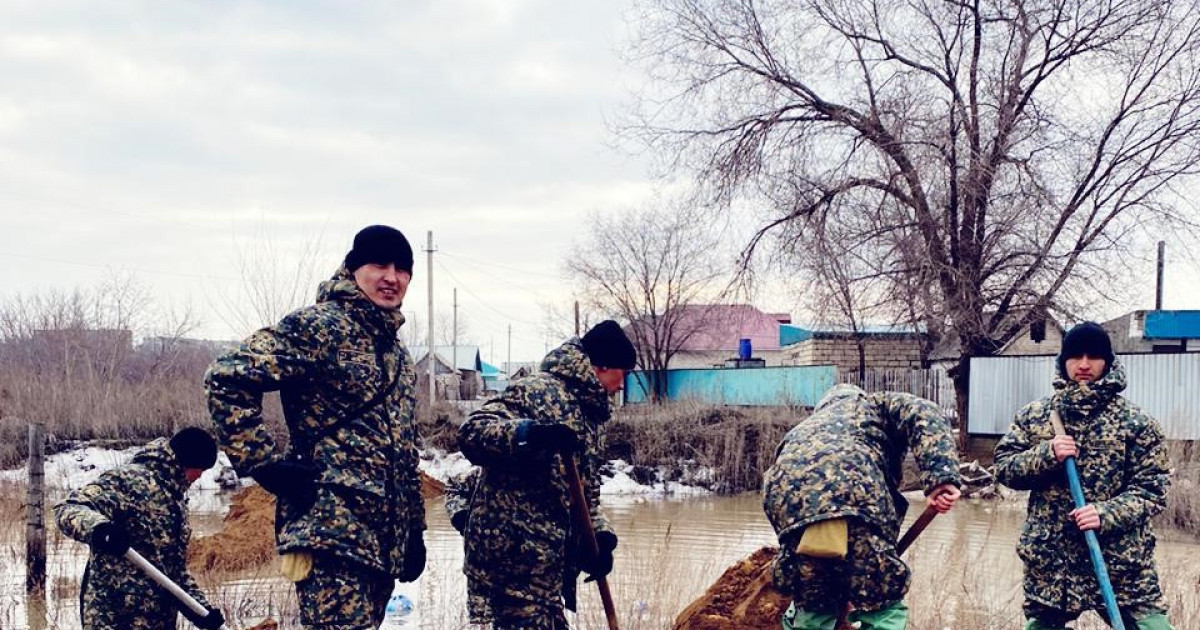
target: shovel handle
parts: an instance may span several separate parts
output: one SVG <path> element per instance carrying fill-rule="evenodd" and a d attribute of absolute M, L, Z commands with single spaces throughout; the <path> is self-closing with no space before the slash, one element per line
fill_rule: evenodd
<path fill-rule="evenodd" d="M 1083 532 L 1095 574 L 1099 585 L 1109 621 L 1113 630 L 1125 630 L 1125 629 L 1096 533 L 1092 529 Z M 1077 509 L 1086 506 L 1086 500 L 1083 493 L 1075 457 L 1067 457 L 1064 462 L 1072 499 Z M 1056 435 L 1067 435 L 1057 410 L 1050 410 L 1050 421 Z"/>
<path fill-rule="evenodd" d="M 563 458 L 567 476 L 567 480 L 571 496 L 571 508 L 573 516 L 583 537 L 583 541 L 592 555 L 598 555 L 599 548 L 587 501 L 584 492 L 582 482 L 574 456 L 563 454 Z M 609 630 L 619 630 L 615 607 L 610 589 L 605 576 L 595 580 L 601 597 Z"/>
<path fill-rule="evenodd" d="M 194 613 L 202 617 L 208 614 L 209 610 L 131 547 L 125 552 L 124 557 L 144 572 L 155 582 L 170 593 Z"/>

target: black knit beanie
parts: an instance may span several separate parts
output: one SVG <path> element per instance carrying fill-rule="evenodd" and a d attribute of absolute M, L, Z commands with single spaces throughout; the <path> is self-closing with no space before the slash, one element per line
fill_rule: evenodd
<path fill-rule="evenodd" d="M 212 436 L 205 430 L 195 427 L 187 427 L 177 432 L 170 440 L 170 447 L 179 463 L 185 468 L 206 470 L 214 465 L 217 459 L 217 445 Z"/>
<path fill-rule="evenodd" d="M 584 334 L 581 341 L 585 352 L 593 366 L 629 370 L 635 369 L 636 361 L 636 353 L 633 345 L 617 322 L 609 319 L 601 322 Z"/>
<path fill-rule="evenodd" d="M 1090 357 L 1103 359 L 1106 363 L 1105 372 L 1110 368 L 1115 358 L 1110 338 L 1107 332 L 1097 323 L 1088 321 L 1079 324 L 1070 329 L 1063 338 L 1062 347 L 1057 359 L 1057 363 L 1060 376 L 1065 379 L 1069 378 L 1065 366 L 1066 359 L 1081 357 L 1086 354 Z"/>
<path fill-rule="evenodd" d="M 353 272 L 363 265 L 370 263 L 385 265 L 391 263 L 395 265 L 396 269 L 412 273 L 413 265 L 413 251 L 406 237 L 399 231 L 392 227 L 381 225 L 374 225 L 361 229 L 354 238 L 352 249 L 347 253 L 344 263 L 348 270 Z"/>

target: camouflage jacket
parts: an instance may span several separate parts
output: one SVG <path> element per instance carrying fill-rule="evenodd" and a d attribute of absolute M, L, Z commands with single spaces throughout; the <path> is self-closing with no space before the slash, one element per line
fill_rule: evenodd
<path fill-rule="evenodd" d="M 840 385 L 828 392 L 811 414 L 787 433 L 777 450 L 775 462 L 764 475 L 764 509 L 780 540 L 816 521 L 853 516 L 874 525 L 882 536 L 895 541 L 907 503 L 897 490 L 902 480 L 901 467 L 906 451 L 911 451 L 921 472 L 921 484 L 927 493 L 940 484 L 960 484 L 957 454 L 950 429 L 937 405 L 911 394 L 890 392 L 868 393 L 849 385 Z"/>
<path fill-rule="evenodd" d="M 325 551 L 392 575 L 401 573 L 409 530 L 424 528 L 424 507 L 419 491 L 417 439 L 415 424 L 415 371 L 410 355 L 395 339 L 403 318 L 399 310 L 385 311 L 371 303 L 344 267 L 332 279 L 321 284 L 317 304 L 292 312 L 275 326 L 256 331 L 237 349 L 215 360 L 206 376 L 209 408 L 224 451 L 240 474 L 250 474 L 257 465 L 287 457 L 314 464 L 317 469 L 317 502 L 305 512 L 281 499 L 276 513 L 277 547 L 281 553 L 294 550 Z M 281 453 L 261 418 L 263 393 L 278 389 L 290 436 L 289 453 Z M 396 383 L 383 400 L 376 399 L 395 379 Z"/>
<path fill-rule="evenodd" d="M 1102 608 L 1103 604 L 1084 537 L 1068 514 L 1074 509 L 1064 466 L 1055 460 L 1050 443 L 1054 433 L 1049 419 L 1050 409 L 1058 409 L 1066 432 L 1075 438 L 1079 451 L 1077 466 L 1086 500 L 1097 508 L 1102 521 L 1098 536 L 1119 605 L 1157 602 L 1161 595 L 1154 563 L 1155 537 L 1149 519 L 1164 508 L 1169 472 L 1162 430 L 1153 419 L 1118 394 L 1125 389 L 1125 372 L 1118 359 L 1104 377 L 1089 386 L 1055 378 L 1055 394 L 1024 406 L 995 450 L 996 474 L 1000 482 L 1019 490 L 1030 490 L 1027 517 L 1017 550 L 1025 565 L 1025 591 L 1027 598 L 1050 607 L 1071 612 Z"/>
<path fill-rule="evenodd" d="M 445 484 L 445 510 L 453 525 L 462 535 L 463 531 L 460 527 L 459 519 L 464 525 L 469 514 L 470 502 L 481 473 L 477 466 L 450 477 Z"/>
<path fill-rule="evenodd" d="M 134 549 L 204 605 L 209 606 L 186 568 L 186 553 L 191 534 L 187 518 L 186 479 L 166 438 L 153 440 L 126 465 L 101 474 L 97 480 L 72 492 L 54 510 L 58 528 L 68 537 L 88 544 L 94 528 L 100 523 L 111 522 L 126 531 Z M 174 630 L 180 603 L 125 558 L 104 554 L 95 554 L 89 557 L 80 592 L 82 627 L 86 630 L 115 629 Z"/>
<path fill-rule="evenodd" d="M 465 536 L 465 569 L 472 598 L 489 598 L 500 595 L 533 602 L 554 602 L 561 594 L 571 603 L 577 571 L 569 558 L 574 545 L 566 478 L 560 454 L 537 458 L 523 444 L 523 435 L 533 423 L 561 423 L 573 428 L 586 444 L 579 458 L 579 467 L 595 530 L 612 531 L 599 508 L 599 469 L 603 443 L 602 426 L 610 417 L 609 400 L 576 338 L 553 350 L 542 362 L 540 373 L 519 380 L 471 414 L 460 428 L 459 443 L 463 454 L 482 469 L 470 504 Z"/>

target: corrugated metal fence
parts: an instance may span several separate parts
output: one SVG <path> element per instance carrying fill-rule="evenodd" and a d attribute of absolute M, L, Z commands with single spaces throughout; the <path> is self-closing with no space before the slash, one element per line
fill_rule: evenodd
<path fill-rule="evenodd" d="M 718 405 L 757 406 L 814 406 L 835 381 L 835 368 L 831 366 L 787 366 L 737 369 L 689 369 L 667 370 L 667 399 L 672 400 L 689 400 Z M 633 404 L 645 402 L 648 387 L 645 373 L 631 372 L 626 377 L 625 402 Z"/>
<path fill-rule="evenodd" d="M 955 396 L 953 383 L 944 368 L 936 367 L 928 369 L 865 369 L 860 380 L 859 370 L 838 370 L 837 382 L 856 385 L 868 392 L 887 391 L 908 392 L 935 402 L 951 417 L 956 416 Z"/>
<path fill-rule="evenodd" d="M 1135 403 L 1161 423 L 1168 437 L 1174 439 L 1200 440 L 1200 353 L 1180 354 L 1144 354 L 1119 356 L 1127 371 L 1128 387 L 1124 394 L 1128 400 Z M 969 413 L 969 429 L 972 434 L 999 435 L 1007 431 L 1016 412 L 1027 403 L 1050 394 L 1055 357 L 989 357 L 972 359 Z"/>

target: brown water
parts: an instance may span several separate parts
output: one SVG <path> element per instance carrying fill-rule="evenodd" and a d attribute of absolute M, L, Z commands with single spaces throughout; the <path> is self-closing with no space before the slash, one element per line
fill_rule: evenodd
<path fill-rule="evenodd" d="M 624 630 L 668 628 L 674 616 L 712 583 L 727 566 L 775 539 L 755 495 L 678 500 L 604 499 L 604 507 L 621 540 L 610 582 Z M 950 514 L 936 519 L 905 557 L 913 567 L 912 590 L 908 599 L 914 630 L 1020 628 L 1021 570 L 1014 549 L 1025 509 L 1021 501 L 999 503 L 964 503 Z M 461 573 L 462 540 L 450 527 L 440 500 L 429 503 L 429 566 L 416 584 L 400 585 L 397 592 L 412 601 L 412 613 L 389 617 L 386 628 L 465 629 L 465 581 Z M 294 592 L 269 567 L 260 573 L 202 586 L 240 628 L 269 616 L 282 621 L 281 627 L 296 627 Z M 1160 543 L 1158 558 L 1175 625 L 1178 629 L 1200 628 L 1200 544 L 1170 541 Z M 23 593 L 23 524 L 18 516 L 0 515 L 0 630 L 30 628 Z M 49 566 L 51 593 L 47 614 L 49 628 L 79 628 L 76 593 L 87 548 L 51 533 Z M 575 620 L 575 628 L 606 628 L 594 586 L 581 583 L 581 611 Z M 218 501 L 203 501 L 207 511 L 194 515 L 198 535 L 219 526 Z M 1080 628 L 1104 628 L 1096 618 L 1081 620 Z M 919 505 L 910 510 L 910 519 L 921 511 Z"/>

